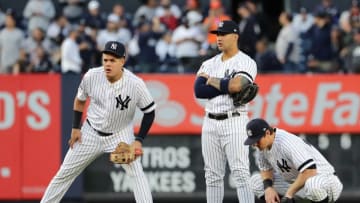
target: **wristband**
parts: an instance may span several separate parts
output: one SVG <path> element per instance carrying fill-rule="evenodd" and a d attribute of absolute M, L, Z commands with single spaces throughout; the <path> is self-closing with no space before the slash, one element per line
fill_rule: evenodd
<path fill-rule="evenodd" d="M 263 180 L 264 189 L 265 191 L 268 187 L 272 187 L 273 185 L 273 181 L 272 180 L 268 178 L 268 179 Z"/>
<path fill-rule="evenodd" d="M 72 128 L 79 129 L 80 129 L 80 125 L 83 112 L 82 112 L 75 110 L 74 109 L 73 115 L 73 119 Z"/>

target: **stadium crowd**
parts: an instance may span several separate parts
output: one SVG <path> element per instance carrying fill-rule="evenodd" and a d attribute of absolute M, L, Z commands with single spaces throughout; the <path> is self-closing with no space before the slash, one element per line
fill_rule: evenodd
<path fill-rule="evenodd" d="M 323 0 L 314 8 L 301 7 L 297 12 L 282 12 L 278 20 L 281 28 L 275 41 L 269 40 L 266 18 L 262 13 L 261 5 L 250 1 L 245 1 L 237 5 L 236 16 L 231 16 L 220 0 L 210 0 L 207 8 L 197 0 L 187 0 L 183 6 L 178 5 L 168 0 L 145 0 L 134 14 L 127 11 L 123 4 L 114 4 L 111 12 L 105 13 L 102 9 L 101 1 L 93 0 L 59 0 L 60 9 L 57 9 L 51 0 L 28 0 L 22 14 L 12 9 L 0 9 L 0 74 L 39 73 L 47 73 L 80 74 L 86 72 L 89 68 L 101 65 L 101 51 L 108 40 L 117 40 L 126 45 L 128 53 L 126 67 L 135 72 L 152 73 L 156 72 L 165 73 L 195 73 L 202 61 L 212 56 L 218 52 L 216 46 L 216 35 L 209 34 L 209 30 L 215 29 L 221 20 L 238 19 L 240 33 L 239 48 L 255 59 L 260 73 L 360 73 L 360 0 L 353 0 L 347 10 L 341 11 L 329 0 Z"/>

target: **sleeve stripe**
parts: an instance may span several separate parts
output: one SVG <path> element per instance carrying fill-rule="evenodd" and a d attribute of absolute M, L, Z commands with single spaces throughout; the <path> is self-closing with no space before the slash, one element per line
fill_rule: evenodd
<path fill-rule="evenodd" d="M 150 108 L 155 104 L 154 101 L 152 102 L 147 106 L 143 108 L 141 108 L 141 111 L 145 111 Z"/>
<path fill-rule="evenodd" d="M 253 77 L 248 73 L 244 71 L 238 71 L 240 72 L 236 72 L 236 74 L 243 74 L 247 76 L 247 77 L 251 79 L 251 82 L 253 82 Z"/>
<path fill-rule="evenodd" d="M 301 171 L 305 169 L 314 164 L 315 164 L 313 159 L 310 159 L 306 161 L 301 165 L 300 164 L 299 168 L 296 170 Z"/>

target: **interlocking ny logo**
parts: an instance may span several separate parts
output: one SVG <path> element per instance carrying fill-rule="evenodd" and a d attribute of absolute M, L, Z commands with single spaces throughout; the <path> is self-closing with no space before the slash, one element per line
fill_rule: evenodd
<path fill-rule="evenodd" d="M 121 93 L 118 97 L 115 97 L 116 101 L 117 101 L 116 108 L 120 108 L 119 107 L 120 104 L 121 106 L 120 110 L 124 110 L 126 108 L 127 110 L 128 106 L 128 105 L 131 99 L 129 96 L 125 96 L 127 97 L 123 100 L 121 97 Z"/>
<path fill-rule="evenodd" d="M 289 167 L 286 160 L 282 159 L 282 164 L 281 164 L 278 159 L 277 161 L 277 165 L 282 172 L 286 172 L 284 171 L 289 172 L 290 172 L 291 167 Z"/>
<path fill-rule="evenodd" d="M 118 49 L 117 48 L 117 44 L 116 43 L 112 43 L 110 48 L 114 50 Z"/>

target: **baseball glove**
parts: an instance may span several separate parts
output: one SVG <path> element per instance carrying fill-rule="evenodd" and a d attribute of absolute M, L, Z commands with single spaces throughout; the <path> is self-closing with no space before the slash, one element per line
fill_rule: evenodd
<path fill-rule="evenodd" d="M 259 88 L 257 84 L 255 83 L 249 83 L 244 85 L 241 91 L 230 95 L 233 99 L 233 103 L 235 107 L 246 104 L 247 103 L 254 99 L 257 94 Z"/>
<path fill-rule="evenodd" d="M 131 145 L 128 144 L 124 142 L 120 142 L 116 148 L 110 155 L 110 161 L 117 164 L 128 164 L 132 162 L 138 157 L 142 155 L 142 151 L 140 149 L 136 149 Z"/>
<path fill-rule="evenodd" d="M 295 203 L 295 200 L 293 198 L 283 197 L 280 202 L 281 203 Z"/>

